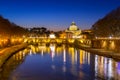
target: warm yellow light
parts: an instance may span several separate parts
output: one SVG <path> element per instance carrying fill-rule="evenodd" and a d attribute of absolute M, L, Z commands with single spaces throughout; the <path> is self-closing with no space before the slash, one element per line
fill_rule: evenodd
<path fill-rule="evenodd" d="M 49 38 L 56 38 L 55 35 L 56 34 L 51 34 L 50 33 Z"/>
<path fill-rule="evenodd" d="M 83 40 L 80 40 L 81 43 L 83 43 Z"/>
<path fill-rule="evenodd" d="M 102 48 L 108 47 L 107 46 L 107 42 L 106 41 L 102 41 Z"/>
<path fill-rule="evenodd" d="M 75 40 L 73 39 L 68 39 L 69 43 L 74 43 Z"/>
<path fill-rule="evenodd" d="M 116 42 L 112 41 L 110 43 L 110 49 L 113 50 L 115 49 L 115 43 Z"/>
<path fill-rule="evenodd" d="M 62 43 L 62 40 L 60 39 L 56 39 L 58 43 Z"/>

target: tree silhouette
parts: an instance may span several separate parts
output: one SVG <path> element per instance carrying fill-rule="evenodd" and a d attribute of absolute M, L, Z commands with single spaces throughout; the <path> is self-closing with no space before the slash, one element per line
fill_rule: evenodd
<path fill-rule="evenodd" d="M 120 7 L 119 7 L 115 10 L 114 10 L 108 14 L 102 19 L 98 20 L 92 27 L 93 28 L 91 28 L 96 36 L 102 36 L 106 37 L 111 36 L 117 36 L 115 37 L 120 36 Z"/>

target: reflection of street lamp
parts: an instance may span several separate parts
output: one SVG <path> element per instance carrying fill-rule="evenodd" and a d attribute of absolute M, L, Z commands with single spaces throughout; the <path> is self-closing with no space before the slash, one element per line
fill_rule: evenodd
<path fill-rule="evenodd" d="M 63 61 L 65 64 L 66 60 L 66 52 L 64 48 L 63 57 Z"/>
<path fill-rule="evenodd" d="M 52 60 L 55 56 L 55 46 L 54 45 L 50 45 L 51 54 Z"/>

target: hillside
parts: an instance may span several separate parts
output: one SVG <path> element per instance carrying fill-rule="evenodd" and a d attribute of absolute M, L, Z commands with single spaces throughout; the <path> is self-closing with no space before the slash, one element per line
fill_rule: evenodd
<path fill-rule="evenodd" d="M 92 29 L 96 37 L 97 36 L 107 37 L 110 36 L 116 36 L 114 37 L 119 36 L 120 36 L 120 7 L 118 7 L 118 8 L 114 10 L 108 14 L 102 19 L 98 20 L 92 27 L 91 29 Z"/>
<path fill-rule="evenodd" d="M 21 36 L 27 34 L 26 30 L 23 28 L 14 24 L 15 23 L 11 23 L 9 20 L 5 19 L 1 16 L 0 17 L 0 36 L 4 37 L 2 36 L 6 37 L 13 36 Z"/>

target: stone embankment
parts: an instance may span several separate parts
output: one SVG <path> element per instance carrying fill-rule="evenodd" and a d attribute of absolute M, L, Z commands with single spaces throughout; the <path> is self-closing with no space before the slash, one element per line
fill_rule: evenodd
<path fill-rule="evenodd" d="M 90 46 L 82 45 L 80 45 L 80 44 L 75 47 L 82 49 L 91 53 L 91 54 L 95 54 L 107 57 L 112 58 L 116 60 L 120 61 L 120 53 L 117 53 L 113 51 L 102 49 L 91 48 Z"/>
<path fill-rule="evenodd" d="M 17 45 L 10 47 L 5 48 L 0 50 L 0 68 L 1 68 L 5 61 L 11 56 L 15 53 L 18 52 L 18 51 L 23 49 L 27 47 L 27 44 L 23 43 L 24 44 Z"/>

